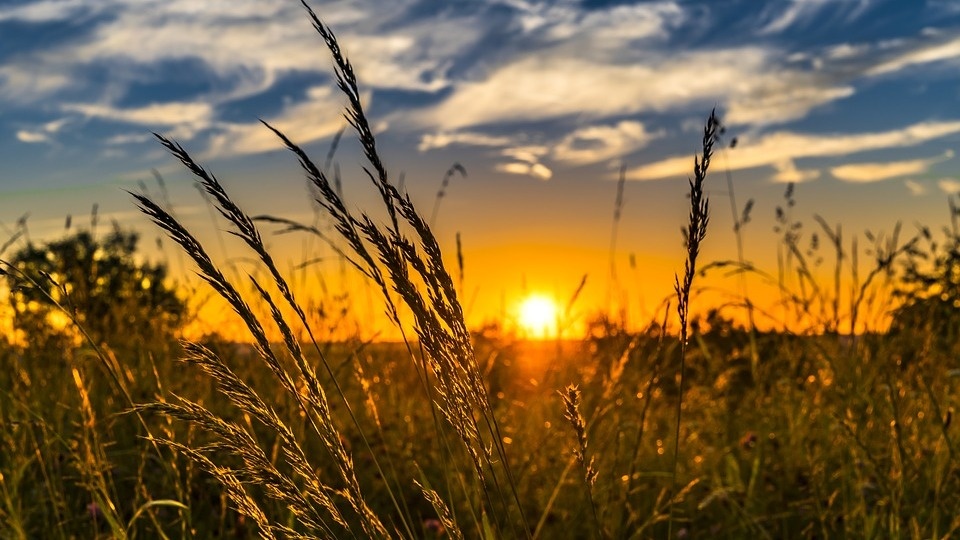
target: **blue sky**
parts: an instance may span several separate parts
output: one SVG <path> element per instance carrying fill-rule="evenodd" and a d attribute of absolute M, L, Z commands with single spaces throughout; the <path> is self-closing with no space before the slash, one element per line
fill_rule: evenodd
<path fill-rule="evenodd" d="M 798 182 L 812 209 L 857 228 L 888 228 L 897 220 L 945 221 L 945 194 L 960 191 L 956 149 L 960 136 L 960 2 L 948 0 L 616 1 L 453 0 L 449 1 L 316 0 L 311 5 L 335 31 L 355 66 L 390 169 L 407 173 L 409 188 L 427 209 L 441 175 L 454 160 L 465 164 L 470 178 L 449 190 L 447 217 L 484 249 L 507 240 L 515 229 L 542 230 L 537 242 L 563 244 L 552 237 L 586 235 L 605 247 L 615 179 L 621 162 L 628 170 L 628 212 L 648 216 L 625 224 L 647 232 L 624 233 L 625 250 L 679 244 L 675 232 L 684 215 L 682 193 L 705 116 L 716 106 L 738 145 L 717 160 L 737 178 L 741 201 L 753 196 L 768 215 L 787 182 Z M 119 188 L 134 188 L 154 167 L 168 178 L 175 193 L 189 193 L 189 180 L 150 137 L 152 130 L 178 140 L 251 202 L 284 209 L 304 197 L 295 163 L 257 119 L 266 119 L 322 157 L 332 135 L 342 127 L 342 100 L 331 81 L 331 61 L 298 2 L 291 0 L 241 0 L 206 2 L 191 0 L 4 0 L 0 5 L 0 200 L 0 221 L 9 225 L 24 211 L 50 226 L 98 201 L 122 221 L 133 218 L 128 198 Z M 348 181 L 362 182 L 357 154 L 346 144 L 341 158 Z M 668 240 L 649 239 L 650 231 L 669 214 Z M 279 196 L 279 181 L 289 184 L 290 197 Z"/>

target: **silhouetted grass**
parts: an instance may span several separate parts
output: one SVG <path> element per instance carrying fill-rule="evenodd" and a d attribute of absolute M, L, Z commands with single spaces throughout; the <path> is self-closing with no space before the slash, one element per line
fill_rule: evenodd
<path fill-rule="evenodd" d="M 458 245 L 459 281 L 448 272 L 438 240 L 409 197 L 391 181 L 361 101 L 359 83 L 333 32 L 305 5 L 309 18 L 332 55 L 338 85 L 347 100 L 345 116 L 366 154 L 362 173 L 380 195 L 378 208 L 349 210 L 331 170 L 335 142 L 322 168 L 291 138 L 265 124 L 298 160 L 324 217 L 303 225 L 283 216 L 255 216 L 235 203 L 224 185 L 177 143 L 158 135 L 159 142 L 194 175 L 214 215 L 249 251 L 256 266 L 247 276 L 217 260 L 175 214 L 163 190 L 159 202 L 145 193 L 131 194 L 142 211 L 191 259 L 199 277 L 243 323 L 247 336 L 212 337 L 180 343 L 180 361 L 146 353 L 165 349 L 145 342 L 141 351 L 111 347 L 111 336 L 43 348 L 11 336 L 0 356 L 0 537 L 7 538 L 666 538 L 949 538 L 960 528 L 960 471 L 956 459 L 956 305 L 960 292 L 954 279 L 960 237 L 956 225 L 941 244 L 927 229 L 904 241 L 898 226 L 890 236 L 868 235 L 869 252 L 822 217 L 815 218 L 834 256 L 828 279 L 819 278 L 820 244 L 795 220 L 793 186 L 778 210 L 781 264 L 775 275 L 754 267 L 738 249 L 736 260 L 705 263 L 699 259 L 709 217 L 705 181 L 721 125 L 717 114 L 709 115 L 691 180 L 684 266 L 675 283 L 676 319 L 668 302 L 661 318 L 642 329 L 627 329 L 606 312 L 582 341 L 522 342 L 503 332 L 471 333 L 463 319 L 463 259 Z M 334 339 L 325 320 L 309 314 L 310 297 L 276 264 L 259 227 L 279 225 L 287 232 L 317 237 L 379 292 L 382 309 L 405 337 L 399 344 Z M 738 301 L 779 331 L 739 326 L 722 310 L 708 311 L 697 298 L 698 275 L 722 269 L 740 277 L 748 272 L 781 292 L 782 313 L 763 312 L 749 297 Z M 0 251 L 27 239 L 25 219 Z M 623 207 L 621 179 L 615 207 L 612 247 Z M 868 253 L 874 263 L 861 280 L 859 253 Z M 897 315 L 889 333 L 877 322 L 892 311 Z M 49 298 L 71 322 L 70 305 Z M 567 305 L 567 317 L 587 279 L 583 279 Z M 74 316 L 70 327 L 84 333 Z"/>

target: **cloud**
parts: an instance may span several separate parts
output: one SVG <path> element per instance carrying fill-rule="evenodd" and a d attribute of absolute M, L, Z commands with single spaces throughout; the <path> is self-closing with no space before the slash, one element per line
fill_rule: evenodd
<path fill-rule="evenodd" d="M 752 90 L 744 96 L 731 98 L 727 106 L 726 122 L 735 125 L 761 125 L 779 123 L 803 118 L 812 110 L 818 107 L 853 95 L 855 91 L 852 86 L 831 86 L 830 82 L 816 83 L 815 76 L 801 72 L 787 73 L 775 78 L 757 80 Z"/>
<path fill-rule="evenodd" d="M 776 182 L 783 183 L 801 183 L 817 179 L 822 173 L 818 170 L 798 170 L 793 160 L 789 159 L 784 160 L 772 164 L 776 172 L 772 179 Z"/>
<path fill-rule="evenodd" d="M 821 0 L 795 0 L 790 2 L 773 4 L 777 6 L 785 5 L 784 10 L 775 15 L 766 25 L 759 29 L 758 33 L 763 34 L 779 33 L 801 22 L 807 21 L 812 18 L 821 10 L 826 6 L 829 5 L 829 1 Z"/>
<path fill-rule="evenodd" d="M 15 21 L 35 23 L 53 22 L 67 20 L 93 8 L 90 3 L 83 0 L 47 0 L 45 1 L 35 1 L 24 4 L 0 8 L 0 22 L 9 21 Z"/>
<path fill-rule="evenodd" d="M 442 132 L 424 135 L 421 139 L 417 149 L 422 152 L 454 145 L 462 145 L 480 147 L 497 147 L 504 148 L 500 154 L 528 163 L 539 163 L 542 158 L 547 157 L 559 162 L 576 165 L 589 164 L 625 156 L 645 146 L 652 140 L 662 135 L 662 132 L 649 133 L 641 122 L 631 120 L 624 120 L 611 125 L 600 124 L 577 128 L 556 140 L 547 147 L 542 145 L 521 145 L 520 137 L 496 136 L 470 131 Z"/>
<path fill-rule="evenodd" d="M 64 72 L 59 72 L 52 70 L 46 70 L 41 66 L 33 65 L 29 63 L 13 63 L 6 65 L 0 65 L 0 99 L 19 104 L 27 103 L 41 100 L 69 86 L 72 79 Z"/>
<path fill-rule="evenodd" d="M 643 124 L 636 121 L 621 121 L 614 125 L 596 125 L 577 129 L 562 139 L 554 148 L 552 152 L 553 158 L 559 161 L 575 164 L 588 164 L 625 156 L 645 146 L 660 134 L 647 132 Z"/>
<path fill-rule="evenodd" d="M 515 144 L 513 138 L 504 136 L 494 136 L 481 133 L 463 131 L 465 132 L 442 132 L 422 135 L 418 147 L 418 151 L 423 152 L 435 149 L 439 149 L 454 145 L 459 145 L 493 147 L 500 147 Z"/>
<path fill-rule="evenodd" d="M 788 2 L 775 2 L 771 4 L 771 8 L 761 14 L 761 19 L 770 19 L 767 23 L 759 29 L 758 33 L 762 35 L 780 33 L 792 28 L 807 26 L 817 21 L 821 25 L 827 20 L 834 20 L 839 19 L 849 23 L 856 19 L 865 12 L 871 4 L 870 0 L 792 0 Z M 830 18 L 826 10 L 833 10 L 834 19 Z"/>
<path fill-rule="evenodd" d="M 210 103 L 198 102 L 168 102 L 166 103 L 155 103 L 141 107 L 121 108 L 98 104 L 65 104 L 62 108 L 66 111 L 78 113 L 90 118 L 97 118 L 119 122 L 149 126 L 171 126 L 180 124 L 203 125 L 209 124 L 213 116 L 213 108 Z"/>
<path fill-rule="evenodd" d="M 26 143 L 40 143 L 51 142 L 47 134 L 39 132 L 23 130 L 18 130 L 16 133 L 16 138 L 20 141 Z"/>
<path fill-rule="evenodd" d="M 549 148 L 545 146 L 535 145 L 528 145 L 509 148 L 502 151 L 503 155 L 520 161 L 535 162 L 540 160 L 541 158 L 549 153 Z"/>
<path fill-rule="evenodd" d="M 586 8 L 579 0 L 498 0 L 445 3 L 443 8 L 426 10 L 421 0 L 391 0 L 388 10 L 380 0 L 344 0 L 325 4 L 319 13 L 335 30 L 364 88 L 372 97 L 391 90 L 384 107 L 395 107 L 412 94 L 421 106 L 384 112 L 393 125 L 410 131 L 421 152 L 456 145 L 503 149 L 534 142 L 552 147 L 534 160 L 510 158 L 503 166 L 515 171 L 535 168 L 542 178 L 553 166 L 590 164 L 614 159 L 641 149 L 661 133 L 647 131 L 645 114 L 722 108 L 730 126 L 765 127 L 804 118 L 813 111 L 852 97 L 870 77 L 960 57 L 960 39 L 946 31 L 886 42 L 785 45 L 775 34 L 818 24 L 850 23 L 875 5 L 869 0 L 788 0 L 740 13 L 756 39 L 744 46 L 745 40 L 711 39 L 717 29 L 709 27 L 726 8 L 663 0 Z M 68 40 L 28 43 L 32 48 L 4 58 L 0 70 L 0 102 L 52 107 L 86 117 L 160 129 L 186 139 L 200 135 L 211 154 L 226 156 L 276 149 L 274 138 L 256 122 L 237 120 L 236 112 L 251 106 L 242 99 L 269 94 L 265 101 L 286 102 L 271 119 L 304 143 L 326 136 L 339 129 L 340 102 L 329 95 L 319 98 L 301 93 L 304 86 L 331 84 L 331 59 L 297 3 L 286 0 L 234 0 L 228 3 L 187 0 L 37 0 L 0 8 L 0 20 L 34 23 L 79 22 Z M 777 181 L 802 181 L 817 177 L 820 171 L 797 169 L 795 160 L 808 154 L 775 150 L 767 157 L 740 158 L 742 167 L 773 165 Z M 171 101 L 137 102 L 139 87 L 166 84 L 170 69 L 189 69 L 193 88 L 171 88 Z M 114 146 L 142 141 L 142 134 L 107 133 L 105 142 Z M 506 136 L 483 128 L 495 124 L 523 125 L 524 136 Z M 17 125 L 24 139 L 52 138 L 52 132 Z M 730 155 L 748 155 L 742 147 Z"/>
<path fill-rule="evenodd" d="M 865 74 L 869 76 L 879 76 L 902 70 L 909 67 L 950 60 L 960 59 L 960 37 L 932 43 L 923 43 L 914 44 L 896 53 L 889 58 L 880 62 L 866 70 Z"/>
<path fill-rule="evenodd" d="M 295 143 L 299 145 L 308 143 L 335 133 L 343 126 L 342 107 L 339 96 L 333 89 L 325 87 L 313 87 L 308 92 L 308 99 L 286 107 L 281 113 L 265 120 L 281 131 Z M 215 134 L 211 136 L 206 155 L 210 157 L 224 157 L 265 152 L 282 148 L 282 144 L 274 133 L 258 122 L 249 123 L 219 123 L 214 126 Z M 369 93 L 361 97 L 365 104 L 370 102 Z"/>
<path fill-rule="evenodd" d="M 851 163 L 835 167 L 830 170 L 833 176 L 843 181 L 858 183 L 866 183 L 879 181 L 902 176 L 921 174 L 926 172 L 930 166 L 953 157 L 953 153 L 949 151 L 942 157 L 889 162 Z"/>
<path fill-rule="evenodd" d="M 504 149 L 501 153 L 506 157 L 511 158 L 510 162 L 496 164 L 495 170 L 512 174 L 530 176 L 545 181 L 550 179 L 553 175 L 553 171 L 545 165 L 540 162 L 542 157 L 549 153 L 549 148 L 542 146 L 531 145 Z"/>
<path fill-rule="evenodd" d="M 30 144 L 39 143 L 45 143 L 56 144 L 52 136 L 60 132 L 62 128 L 71 122 L 71 118 L 66 117 L 60 119 L 54 120 L 41 124 L 33 129 L 22 129 L 17 131 L 15 135 L 19 141 Z"/>
<path fill-rule="evenodd" d="M 538 163 L 512 162 L 495 165 L 495 170 L 512 174 L 530 176 L 545 181 L 550 179 L 553 174 L 552 170 L 542 164 Z"/>
<path fill-rule="evenodd" d="M 523 33 L 537 35 L 545 43 L 576 41 L 582 38 L 589 39 L 591 45 L 603 48 L 621 46 L 624 42 L 658 40 L 668 37 L 671 31 L 687 19 L 687 14 L 677 2 L 651 2 L 632 5 L 620 5 L 606 9 L 584 10 L 570 2 L 537 2 L 513 1 L 506 3 L 519 12 L 518 23 Z"/>
<path fill-rule="evenodd" d="M 112 136 L 103 141 L 108 145 L 122 145 L 143 143 L 149 141 L 153 136 L 147 133 L 135 132 L 137 133 L 124 133 Z"/>
<path fill-rule="evenodd" d="M 241 81 L 254 93 L 272 87 L 282 75 L 295 72 L 330 73 L 332 64 L 320 38 L 306 21 L 301 7 L 296 2 L 239 0 L 227 4 L 172 0 L 145 5 L 133 0 L 115 1 L 115 17 L 97 26 L 86 41 L 55 50 L 56 59 L 71 65 L 114 64 L 120 62 L 142 66 L 150 66 L 162 61 L 191 59 L 199 61 L 224 81 Z M 355 2 L 325 4 L 322 14 L 324 21 L 335 29 L 361 80 L 373 87 L 435 91 L 445 86 L 444 65 L 452 54 L 476 39 L 478 33 L 463 21 L 429 27 L 427 21 L 394 28 L 388 33 L 380 31 L 380 26 L 389 23 L 389 17 L 404 13 L 410 2 L 397 1 L 388 12 Z M 238 95 L 228 89 L 225 93 L 230 96 Z"/>
<path fill-rule="evenodd" d="M 319 35 L 311 28 L 299 3 L 282 0 L 237 0 L 226 3 L 179 0 L 146 3 L 139 0 L 42 0 L 14 7 L 0 7 L 0 24 L 11 20 L 44 23 L 81 19 L 87 32 L 64 40 L 53 39 L 30 45 L 38 48 L 4 59 L 7 65 L 0 66 L 0 99 L 35 104 L 57 94 L 115 106 L 134 83 L 163 77 L 164 62 L 194 61 L 195 79 L 210 82 L 210 89 L 196 98 L 216 105 L 272 90 L 282 78 L 292 73 L 332 74 L 332 63 Z M 394 19 L 403 19 L 416 3 L 412 0 L 394 0 L 386 11 L 377 3 L 363 0 L 332 3 L 323 7 L 322 19 L 336 29 L 364 87 L 434 92 L 447 87 L 445 74 L 453 59 L 480 39 L 480 28 L 466 17 L 408 18 L 398 26 Z M 94 74 L 108 72 L 111 80 L 106 85 Z"/>
<path fill-rule="evenodd" d="M 410 122 L 452 130 L 508 122 L 527 122 L 578 117 L 591 119 L 680 110 L 699 105 L 711 106 L 721 102 L 729 112 L 727 122 L 732 123 L 772 124 L 802 117 L 815 107 L 852 95 L 853 87 L 837 83 L 817 72 L 784 65 L 781 53 L 771 48 L 754 46 L 677 53 L 651 52 L 642 57 L 607 62 L 573 56 L 567 50 L 540 51 L 519 57 L 470 80 L 454 84 L 454 92 L 442 102 L 411 117 Z"/>
<path fill-rule="evenodd" d="M 926 193 L 926 187 L 922 184 L 914 180 L 906 180 L 905 185 L 913 196 L 918 196 L 922 195 Z"/>
<path fill-rule="evenodd" d="M 844 156 L 861 152 L 890 148 L 912 146 L 960 132 L 960 121 L 932 121 L 914 124 L 900 129 L 878 132 L 846 134 L 803 134 L 785 131 L 771 133 L 752 141 L 743 139 L 736 149 L 728 152 L 726 164 L 733 170 L 772 166 L 801 158 Z M 691 165 L 689 155 L 669 158 L 632 169 L 629 173 L 631 179 L 647 180 L 688 175 Z"/>
<path fill-rule="evenodd" d="M 960 180 L 955 179 L 951 178 L 944 178 L 936 182 L 941 191 L 947 194 L 954 195 L 960 193 Z"/>

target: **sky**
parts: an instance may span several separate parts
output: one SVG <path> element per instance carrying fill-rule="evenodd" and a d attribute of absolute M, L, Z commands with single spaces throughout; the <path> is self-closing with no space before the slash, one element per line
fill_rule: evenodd
<path fill-rule="evenodd" d="M 454 175 L 437 210 L 435 229 L 443 247 L 451 254 L 460 233 L 465 261 L 463 297 L 473 324 L 509 314 L 528 293 L 539 292 L 566 303 L 586 274 L 580 310 L 620 308 L 637 321 L 653 316 L 684 262 L 680 228 L 687 214 L 685 191 L 705 119 L 715 107 L 727 129 L 707 184 L 713 213 L 703 255 L 706 261 L 736 258 L 732 216 L 753 199 L 752 219 L 742 230 L 745 259 L 776 272 L 775 211 L 788 183 L 796 183 L 793 216 L 815 231 L 814 214 L 842 227 L 847 239 L 922 223 L 938 228 L 948 221 L 947 196 L 960 190 L 957 149 L 960 138 L 960 2 L 949 0 L 718 0 L 714 1 L 518 0 L 315 0 L 310 4 L 336 34 L 354 66 L 387 168 L 428 216 L 445 170 L 459 162 L 468 175 Z M 295 0 L 1 0 L 0 5 L 0 223 L 9 231 L 24 214 L 33 239 L 62 235 L 67 214 L 80 224 L 96 203 L 101 218 L 139 229 L 152 247 L 157 233 L 137 214 L 126 189 L 160 193 L 152 170 L 162 176 L 178 214 L 214 246 L 222 240 L 190 178 L 150 135 L 154 131 L 176 140 L 214 172 L 246 211 L 309 221 L 312 211 L 297 162 L 258 121 L 265 118 L 322 161 L 343 123 L 343 100 L 332 79 L 332 60 Z M 376 206 L 357 145 L 348 131 L 336 153 L 347 199 L 356 209 Z M 289 262 L 313 258 L 315 247 L 301 239 L 270 237 Z M 621 166 L 626 175 L 622 216 L 613 234 L 614 203 Z M 728 179 L 735 186 L 736 211 L 731 209 Z M 223 256 L 243 258 L 226 244 Z"/>

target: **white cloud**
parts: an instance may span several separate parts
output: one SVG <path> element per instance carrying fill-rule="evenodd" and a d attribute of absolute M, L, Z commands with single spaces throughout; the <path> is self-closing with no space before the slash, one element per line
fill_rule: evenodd
<path fill-rule="evenodd" d="M 621 157 L 647 145 L 649 141 L 661 135 L 660 132 L 653 133 L 647 132 L 643 124 L 637 121 L 626 120 L 610 125 L 600 124 L 578 128 L 559 139 L 556 143 L 549 145 L 522 145 L 519 137 L 495 136 L 469 131 L 445 132 L 423 135 L 417 148 L 421 151 L 442 148 L 452 145 L 464 145 L 480 147 L 500 147 L 502 155 L 527 163 L 538 163 L 546 156 L 556 161 L 575 165 L 588 164 Z"/>
<path fill-rule="evenodd" d="M 71 82 L 70 78 L 67 74 L 53 70 L 45 70 L 42 66 L 32 65 L 28 63 L 13 63 L 6 65 L 0 65 L 0 99 L 7 100 L 13 103 L 27 103 L 44 99 L 48 96 L 69 86 Z"/>
<path fill-rule="evenodd" d="M 51 142 L 47 134 L 40 132 L 21 130 L 16 131 L 16 138 L 20 141 L 26 143 L 40 143 Z"/>
<path fill-rule="evenodd" d="M 539 161 L 541 158 L 549 153 L 549 149 L 545 146 L 533 145 L 528 145 L 509 148 L 502 151 L 503 155 L 514 159 L 533 163 Z"/>
<path fill-rule="evenodd" d="M 68 124 L 74 120 L 68 117 L 62 118 L 46 122 L 41 124 L 34 129 L 22 129 L 17 131 L 15 135 L 18 140 L 25 143 L 47 143 L 54 144 L 55 142 L 52 136 L 59 132 Z"/>
<path fill-rule="evenodd" d="M 129 0 L 117 2 L 115 16 L 108 22 L 100 24 L 86 41 L 55 51 L 60 61 L 71 65 L 122 62 L 150 66 L 160 61 L 197 59 L 222 78 L 236 81 L 254 92 L 270 88 L 282 74 L 294 72 L 330 73 L 332 64 L 321 39 L 308 23 L 301 7 L 296 2 L 239 0 L 227 4 L 177 0 L 146 3 Z M 406 2 L 394 2 L 390 10 L 379 10 L 354 3 L 326 4 L 319 15 L 335 29 L 361 80 L 371 87 L 435 91 L 447 85 L 442 73 L 450 55 L 477 39 L 478 32 L 463 20 L 428 27 L 426 22 L 395 28 L 388 33 L 379 31 L 378 25 L 403 12 Z M 225 94 L 234 98 L 238 93 L 227 90 Z"/>
<path fill-rule="evenodd" d="M 812 110 L 818 107 L 854 95 L 854 89 L 850 86 L 832 86 L 827 80 L 820 83 L 815 81 L 816 77 L 808 73 L 800 72 L 787 72 L 777 77 L 758 79 L 753 87 L 746 95 L 733 97 L 728 104 L 725 120 L 730 124 L 745 124 L 760 125 L 778 123 L 803 118 Z"/>
<path fill-rule="evenodd" d="M 73 121 L 73 119 L 69 117 L 65 117 L 59 119 L 50 121 L 43 124 L 42 127 L 43 130 L 48 133 L 56 133 L 60 132 L 63 127 L 67 125 Z"/>
<path fill-rule="evenodd" d="M 822 25 L 824 20 L 830 18 L 824 11 L 833 9 L 835 17 L 851 22 L 864 13 L 871 4 L 871 0 L 792 0 L 788 2 L 771 2 L 769 10 L 760 17 L 770 19 L 759 31 L 760 34 L 773 34 L 782 32 L 792 27 L 809 25 L 817 21 Z"/>
<path fill-rule="evenodd" d="M 533 177 L 544 181 L 549 180 L 553 174 L 552 170 L 540 163 L 511 162 L 496 165 L 495 169 L 502 172 Z"/>
<path fill-rule="evenodd" d="M 887 162 L 852 163 L 834 167 L 830 171 L 833 176 L 841 180 L 858 183 L 868 183 L 898 177 L 925 173 L 929 167 L 952 157 L 953 153 L 948 151 L 943 157 Z"/>
<path fill-rule="evenodd" d="M 542 146 L 531 145 L 503 149 L 501 153 L 512 160 L 510 162 L 497 164 L 494 170 L 520 175 L 531 176 L 545 181 L 550 179 L 554 172 L 540 161 L 543 157 L 549 153 L 549 148 Z"/>
<path fill-rule="evenodd" d="M 144 132 L 136 132 L 134 133 L 125 133 L 112 136 L 103 141 L 108 145 L 121 145 L 143 143 L 152 139 L 152 135 Z"/>
<path fill-rule="evenodd" d="M 626 42 L 645 40 L 656 40 L 670 36 L 669 32 L 687 18 L 687 14 L 677 2 L 668 1 L 616 6 L 606 9 L 584 10 L 574 2 L 560 0 L 555 2 L 504 2 L 521 12 L 518 19 L 522 31 L 527 34 L 536 34 L 546 42 L 573 41 L 583 38 L 589 39 L 592 46 L 603 48 L 622 46 Z"/>
<path fill-rule="evenodd" d="M 87 117 L 103 119 L 148 126 L 171 126 L 180 124 L 203 125 L 208 125 L 213 116 L 213 108 L 209 103 L 199 102 L 169 102 L 165 103 L 155 103 L 141 107 L 121 108 L 99 104 L 65 104 L 62 108 L 67 111 L 81 114 Z"/>
<path fill-rule="evenodd" d="M 462 131 L 464 132 L 442 132 L 423 135 L 418 146 L 420 152 L 443 148 L 453 145 L 461 145 L 491 147 L 500 147 L 509 145 L 515 143 L 511 137 L 487 135 L 482 133 Z"/>
<path fill-rule="evenodd" d="M 776 172 L 772 180 L 782 183 L 801 183 L 814 180 L 820 177 L 821 171 L 813 169 L 809 170 L 798 170 L 793 160 L 789 159 L 784 160 L 772 164 Z"/>
<path fill-rule="evenodd" d="M 334 90 L 326 87 L 314 87 L 308 93 L 308 100 L 291 105 L 274 117 L 265 120 L 273 126 L 280 130 L 296 144 L 304 144 L 334 134 L 343 126 L 342 107 L 339 96 Z M 216 133 L 212 136 L 206 153 L 208 157 L 222 157 L 258 153 L 282 148 L 282 144 L 275 134 L 258 122 L 249 123 L 220 123 L 215 126 Z M 362 98 L 364 102 L 369 102 L 369 93 Z"/>
<path fill-rule="evenodd" d="M 621 121 L 614 125 L 595 125 L 578 129 L 564 137 L 554 148 L 552 152 L 553 158 L 559 161 L 577 164 L 587 164 L 622 157 L 636 150 L 645 146 L 660 134 L 647 132 L 643 124 L 636 121 Z"/>
<path fill-rule="evenodd" d="M 941 191 L 947 194 L 954 195 L 960 193 L 960 180 L 955 179 L 951 178 L 944 178 L 939 180 L 937 184 Z"/>
<path fill-rule="evenodd" d="M 779 33 L 796 24 L 814 17 L 821 9 L 829 4 L 829 0 L 796 0 L 784 3 L 779 2 L 772 5 L 779 7 L 785 5 L 783 11 L 779 13 L 763 27 L 759 31 L 760 34 L 764 34 Z"/>
<path fill-rule="evenodd" d="M 531 165 L 584 164 L 613 159 L 644 147 L 655 134 L 647 133 L 641 120 L 621 120 L 651 112 L 677 112 L 719 106 L 732 126 L 766 126 L 803 118 L 814 110 L 850 97 L 867 77 L 960 57 L 960 39 L 944 33 L 885 43 L 842 43 L 817 50 L 793 50 L 766 39 L 744 46 L 706 44 L 698 50 L 676 40 L 678 29 L 705 32 L 712 8 L 692 8 L 688 3 L 665 0 L 587 9 L 577 0 L 494 0 L 490 2 L 448 4 L 426 17 L 417 13 L 422 3 L 415 0 L 345 0 L 318 5 L 318 14 L 336 30 L 365 90 L 399 89 L 446 97 L 436 105 L 390 115 L 394 125 L 429 131 L 418 140 L 420 152 L 456 144 L 503 149 L 532 141 L 550 141 L 552 150 L 533 161 L 520 159 L 509 162 Z M 210 151 L 223 156 L 274 149 L 273 138 L 254 122 L 226 122 L 217 115 L 222 105 L 274 89 L 288 74 L 309 74 L 313 85 L 332 71 L 330 57 L 297 2 L 286 0 L 233 0 L 229 3 L 186 0 L 38 0 L 0 8 L 0 21 L 61 22 L 83 15 L 91 28 L 88 34 L 16 56 L 0 67 L 0 103 L 73 103 L 62 110 L 137 125 L 166 128 L 186 139 L 208 130 Z M 763 35 L 820 22 L 852 21 L 872 5 L 869 0 L 788 0 L 757 9 Z M 150 105 L 120 106 L 134 82 L 154 83 L 164 75 L 160 62 L 195 60 L 197 81 L 210 83 L 204 93 Z M 312 98 L 297 97 L 274 118 L 304 142 L 328 135 L 340 126 Z M 542 121 L 577 123 L 564 135 L 536 134 L 520 137 L 484 134 L 483 125 Z M 776 179 L 799 181 L 815 177 L 819 171 L 797 171 L 794 152 L 773 152 L 773 158 L 749 158 L 764 165 L 778 165 Z M 490 40 L 504 30 L 503 3 L 512 8 L 507 30 L 521 35 L 519 41 L 501 44 Z M 144 136 L 120 134 L 106 141 L 114 145 L 138 141 Z M 91 67 L 108 75 L 108 85 L 87 76 Z M 23 128 L 25 138 L 55 132 Z M 337 116 L 340 111 L 339 101 L 321 98 Z"/>
<path fill-rule="evenodd" d="M 39 1 L 35 0 L 29 3 L 0 8 L 0 22 L 7 21 L 19 21 L 31 23 L 37 23 L 61 21 L 71 18 L 85 11 L 92 10 L 95 6 L 83 0 L 49 0 Z"/>
<path fill-rule="evenodd" d="M 889 148 L 912 146 L 960 132 L 960 120 L 939 122 L 922 122 L 899 129 L 880 132 L 845 134 L 827 134 L 823 135 L 803 134 L 784 131 L 771 133 L 753 141 L 743 139 L 736 149 L 729 152 L 726 164 L 733 170 L 770 166 L 801 158 L 843 156 L 860 152 Z M 688 175 L 691 167 L 689 155 L 669 158 L 633 169 L 629 174 L 632 179 L 646 180 Z"/>
<path fill-rule="evenodd" d="M 912 180 L 906 180 L 905 185 L 913 196 L 918 196 L 922 195 L 926 193 L 926 187 L 918 181 Z"/>
<path fill-rule="evenodd" d="M 685 52 L 674 54 L 651 52 L 642 57 L 606 62 L 577 57 L 566 50 L 539 51 L 516 59 L 468 81 L 456 84 L 453 93 L 441 103 L 410 118 L 409 122 L 449 130 L 504 122 L 535 121 L 567 117 L 604 118 L 654 111 L 672 111 L 699 105 L 708 106 L 721 103 L 729 110 L 728 123 L 776 123 L 803 117 L 811 109 L 852 94 L 853 88 L 832 81 L 822 74 L 783 65 L 778 51 L 761 47 L 742 47 L 733 49 Z"/>
<path fill-rule="evenodd" d="M 866 75 L 871 76 L 883 75 L 902 70 L 909 67 L 950 60 L 960 60 L 960 36 L 949 40 L 933 43 L 923 43 L 917 44 L 873 66 L 866 71 Z"/>

